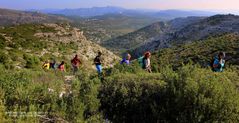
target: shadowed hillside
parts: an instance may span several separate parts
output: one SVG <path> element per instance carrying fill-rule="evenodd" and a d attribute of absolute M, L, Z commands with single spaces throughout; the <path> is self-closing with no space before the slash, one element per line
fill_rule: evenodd
<path fill-rule="evenodd" d="M 216 36 L 228 33 L 239 32 L 238 25 L 238 16 L 232 15 L 216 15 L 208 18 L 202 17 L 196 17 L 180 18 L 176 19 L 166 22 L 162 22 L 156 23 L 146 27 L 134 32 L 109 40 L 104 43 L 104 46 L 115 51 L 123 52 L 126 50 L 132 50 L 133 54 L 138 57 L 144 52 L 148 50 L 150 51 L 154 51 L 158 49 L 170 47 L 174 44 L 182 44 L 190 42 L 197 40 L 205 39 L 212 36 Z"/>
<path fill-rule="evenodd" d="M 164 35 L 168 27 L 168 25 L 162 22 L 158 22 L 160 23 L 155 23 L 151 25 L 144 28 L 137 30 L 139 31 L 134 32 L 112 39 L 109 40 L 104 42 L 102 45 L 107 47 L 111 49 L 115 49 L 115 50 L 120 52 L 122 50 L 132 49 L 137 47 L 145 43 L 145 44 L 149 42 L 153 41 L 158 38 L 156 36 L 156 35 L 159 36 Z"/>
<path fill-rule="evenodd" d="M 211 17 L 200 20 L 185 26 L 186 27 L 181 28 L 178 30 L 160 37 L 156 40 L 148 43 L 149 44 L 144 44 L 134 50 L 136 56 L 142 53 L 146 50 L 154 51 L 154 50 L 162 48 L 169 47 L 173 44 L 182 44 L 190 42 L 197 40 L 205 39 L 209 37 L 219 36 L 224 34 L 233 33 L 238 33 L 239 31 L 238 25 L 239 23 L 239 17 L 234 15 L 216 15 Z"/>

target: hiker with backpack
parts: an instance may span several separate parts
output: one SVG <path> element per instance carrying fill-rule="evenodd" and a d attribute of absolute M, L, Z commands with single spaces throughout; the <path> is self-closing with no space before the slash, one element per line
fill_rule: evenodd
<path fill-rule="evenodd" d="M 128 52 L 125 57 L 124 57 L 120 63 L 120 64 L 124 64 L 125 63 L 127 65 L 131 64 L 130 63 L 131 56 Z"/>
<path fill-rule="evenodd" d="M 52 62 L 50 64 L 50 68 L 54 70 L 56 70 L 58 66 L 56 62 L 56 60 L 52 60 Z"/>
<path fill-rule="evenodd" d="M 61 72 L 65 72 L 65 62 L 63 60 L 60 65 L 59 64 L 58 68 Z"/>
<path fill-rule="evenodd" d="M 58 67 L 58 66 L 56 62 L 56 60 L 53 60 L 50 64 L 50 68 L 54 70 L 54 71 L 56 75 L 56 71 Z"/>
<path fill-rule="evenodd" d="M 146 70 L 147 72 L 152 73 L 151 69 L 151 65 L 150 60 L 151 54 L 149 51 L 145 53 L 144 56 L 143 56 L 139 58 L 138 57 L 138 61 L 142 68 Z"/>
<path fill-rule="evenodd" d="M 42 66 L 42 68 L 45 72 L 46 71 L 50 69 L 50 64 L 48 60 L 44 62 Z"/>
<path fill-rule="evenodd" d="M 100 52 L 97 53 L 99 54 L 95 57 L 94 62 L 94 63 L 96 67 L 96 69 L 98 73 L 99 77 L 102 76 L 102 67 L 101 63 L 102 65 L 101 58 L 102 53 Z"/>
<path fill-rule="evenodd" d="M 220 52 L 218 55 L 218 56 L 215 57 L 211 63 L 212 70 L 215 72 L 222 72 L 225 65 L 225 62 L 224 57 L 225 59 L 225 53 L 224 52 Z"/>
<path fill-rule="evenodd" d="M 78 55 L 75 55 L 75 56 L 71 61 L 73 72 L 74 76 L 75 74 L 78 70 L 80 65 L 82 62 L 81 61 L 78 57 Z"/>
<path fill-rule="evenodd" d="M 151 68 L 151 62 L 150 61 L 151 53 L 149 51 L 145 53 L 144 56 L 144 68 L 147 72 L 152 73 Z"/>

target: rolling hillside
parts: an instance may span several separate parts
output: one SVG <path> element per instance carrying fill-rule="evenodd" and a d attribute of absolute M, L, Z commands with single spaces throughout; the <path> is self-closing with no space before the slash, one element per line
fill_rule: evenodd
<path fill-rule="evenodd" d="M 188 17 L 186 18 L 179 18 L 166 22 L 157 22 L 131 33 L 114 38 L 104 42 L 103 45 L 104 46 L 110 49 L 120 52 L 127 50 L 130 50 L 146 44 L 152 42 L 156 40 L 161 39 L 165 41 L 170 38 L 171 34 L 175 32 L 184 28 L 189 25 L 199 21 L 205 17 Z M 170 44 L 165 44 L 168 45 Z"/>
<path fill-rule="evenodd" d="M 71 58 L 73 58 L 75 54 L 78 54 L 81 59 L 83 60 L 83 64 L 86 69 L 95 69 L 92 65 L 94 57 L 97 55 L 98 51 L 101 51 L 103 54 L 103 61 L 106 67 L 113 65 L 116 61 L 117 63 L 119 58 L 111 52 L 100 46 L 87 40 L 82 31 L 76 28 L 64 24 L 60 25 L 56 24 L 36 24 L 38 25 L 30 24 L 23 25 L 6 27 L 0 29 L 1 62 L 5 63 L 5 65 L 9 65 L 15 68 L 24 68 L 30 65 L 30 67 L 37 67 L 42 68 L 38 65 L 40 65 L 46 60 L 56 59 L 59 62 L 65 60 L 69 67 L 70 63 L 69 62 Z M 30 62 L 30 64 L 27 63 Z"/>
<path fill-rule="evenodd" d="M 141 54 L 147 50 L 154 51 L 158 49 L 169 47 L 173 44 L 181 44 L 197 40 L 205 39 L 206 38 L 221 35 L 227 33 L 239 32 L 238 26 L 239 22 L 238 20 L 238 16 L 232 15 L 217 15 L 206 18 L 204 17 L 190 17 L 186 18 L 176 19 L 166 22 L 162 22 L 154 24 L 150 27 L 150 26 L 141 29 L 135 32 L 107 41 L 104 46 L 111 48 L 118 51 L 133 50 L 134 55 L 137 56 L 141 55 Z M 156 27 L 158 31 L 159 30 L 163 30 L 159 33 L 157 31 L 153 31 L 154 33 L 147 31 L 150 30 L 155 30 Z M 142 33 L 143 31 L 144 33 L 144 37 L 148 37 L 146 38 L 140 38 L 141 35 L 137 35 Z M 133 47 L 132 48 L 131 41 L 134 46 L 137 45 L 138 47 L 137 48 Z M 160 24 L 163 25 L 167 25 L 165 26 L 156 26 Z M 135 41 L 137 41 L 136 45 Z"/>
<path fill-rule="evenodd" d="M 42 14 L 38 12 L 29 12 L 13 10 L 5 9 L 1 9 L 0 7 L 0 26 L 13 25 L 19 24 L 36 23 L 59 23 L 70 22 L 70 20 L 66 18 L 54 15 L 50 15 Z"/>
<path fill-rule="evenodd" d="M 89 8 L 67 9 L 54 9 L 32 10 L 28 11 L 34 11 L 41 12 L 47 14 L 55 14 L 63 16 L 73 21 L 72 25 L 83 30 L 87 39 L 97 43 L 104 46 L 105 42 L 107 45 L 107 41 L 115 38 L 135 31 L 139 29 L 159 21 L 166 21 L 177 18 L 181 17 L 196 16 L 210 16 L 216 14 L 212 12 L 202 11 L 194 11 L 172 10 L 161 10 L 163 11 L 155 10 L 132 9 L 127 9 L 119 7 L 108 6 L 106 7 L 95 7 Z"/>
<path fill-rule="evenodd" d="M 79 28 L 84 31 L 84 33 L 88 40 L 90 40 L 97 43 L 101 45 L 102 44 L 106 41 L 110 39 L 115 38 L 122 35 L 133 32 L 141 28 L 151 24 L 160 20 L 160 19 L 149 16 L 141 15 L 133 15 L 115 14 L 104 14 L 106 15 L 97 16 L 85 19 L 86 18 L 82 18 L 73 16 L 68 16 L 69 19 L 73 20 L 73 21 L 72 25 Z"/>
<path fill-rule="evenodd" d="M 122 52 L 122 50 L 129 50 L 134 48 L 138 48 L 136 47 L 139 46 L 145 43 L 147 43 L 151 41 L 153 41 L 158 38 L 155 36 L 159 36 L 164 35 L 164 34 L 168 28 L 168 25 L 163 22 L 159 22 L 151 25 L 138 30 L 134 32 L 129 33 L 125 35 L 117 37 L 118 38 L 111 39 L 107 41 L 105 41 L 102 45 L 109 48 L 114 49 L 115 49 L 114 51 Z"/>
<path fill-rule="evenodd" d="M 162 37 L 157 40 L 148 43 L 143 45 L 138 48 L 137 48 L 133 51 L 138 55 L 144 52 L 144 50 L 148 50 L 153 51 L 153 50 L 162 48 L 169 47 L 173 44 L 182 44 L 190 42 L 197 40 L 200 40 L 205 39 L 209 37 L 216 37 L 225 34 L 231 33 L 235 33 L 239 32 L 239 27 L 238 29 L 239 21 L 239 16 L 231 15 L 214 15 L 216 16 L 209 17 L 188 25 L 172 33 L 168 34 L 167 33 L 166 39 Z"/>
<path fill-rule="evenodd" d="M 179 68 L 183 64 L 187 64 L 191 62 L 193 63 L 191 64 L 198 64 L 202 66 L 203 67 L 209 67 L 210 61 L 213 58 L 221 51 L 225 52 L 226 54 L 226 59 L 225 57 L 226 63 L 226 68 L 228 68 L 231 66 L 237 66 L 237 70 L 239 70 L 239 33 L 234 33 L 230 34 L 226 34 L 221 36 L 214 37 L 210 37 L 210 38 L 198 41 L 194 41 L 191 43 L 189 43 L 181 45 L 175 45 L 171 48 L 162 49 L 153 54 L 153 61 L 156 66 L 155 69 L 156 67 L 159 71 L 160 67 L 157 67 L 157 65 L 160 66 L 170 65 L 174 67 L 175 68 Z"/>

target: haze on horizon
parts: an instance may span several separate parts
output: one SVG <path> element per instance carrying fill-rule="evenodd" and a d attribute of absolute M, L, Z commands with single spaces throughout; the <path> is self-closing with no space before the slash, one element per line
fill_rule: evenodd
<path fill-rule="evenodd" d="M 171 9 L 192 10 L 208 10 L 215 11 L 228 12 L 232 12 L 239 13 L 239 1 L 237 0 L 184 0 L 152 0 L 101 0 L 86 0 L 88 1 L 82 0 L 30 0 L 0 0 L 0 8 L 5 8 L 22 10 L 31 9 L 48 9 L 52 8 L 55 9 L 76 8 L 85 8 L 96 7 L 113 6 L 117 6 L 132 9 L 145 9 L 160 10 Z"/>

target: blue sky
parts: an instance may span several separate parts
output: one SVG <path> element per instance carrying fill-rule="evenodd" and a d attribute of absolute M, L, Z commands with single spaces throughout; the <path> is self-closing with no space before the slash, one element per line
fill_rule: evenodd
<path fill-rule="evenodd" d="M 95 7 L 110 6 L 117 6 L 127 8 L 131 8 L 136 9 L 134 8 L 155 9 L 159 10 L 168 9 L 179 9 L 200 10 L 219 10 L 223 11 L 234 10 L 236 11 L 239 10 L 239 0 L 0 0 L 0 6 L 1 8 L 22 9 L 36 9 L 57 8 L 82 8 Z"/>

